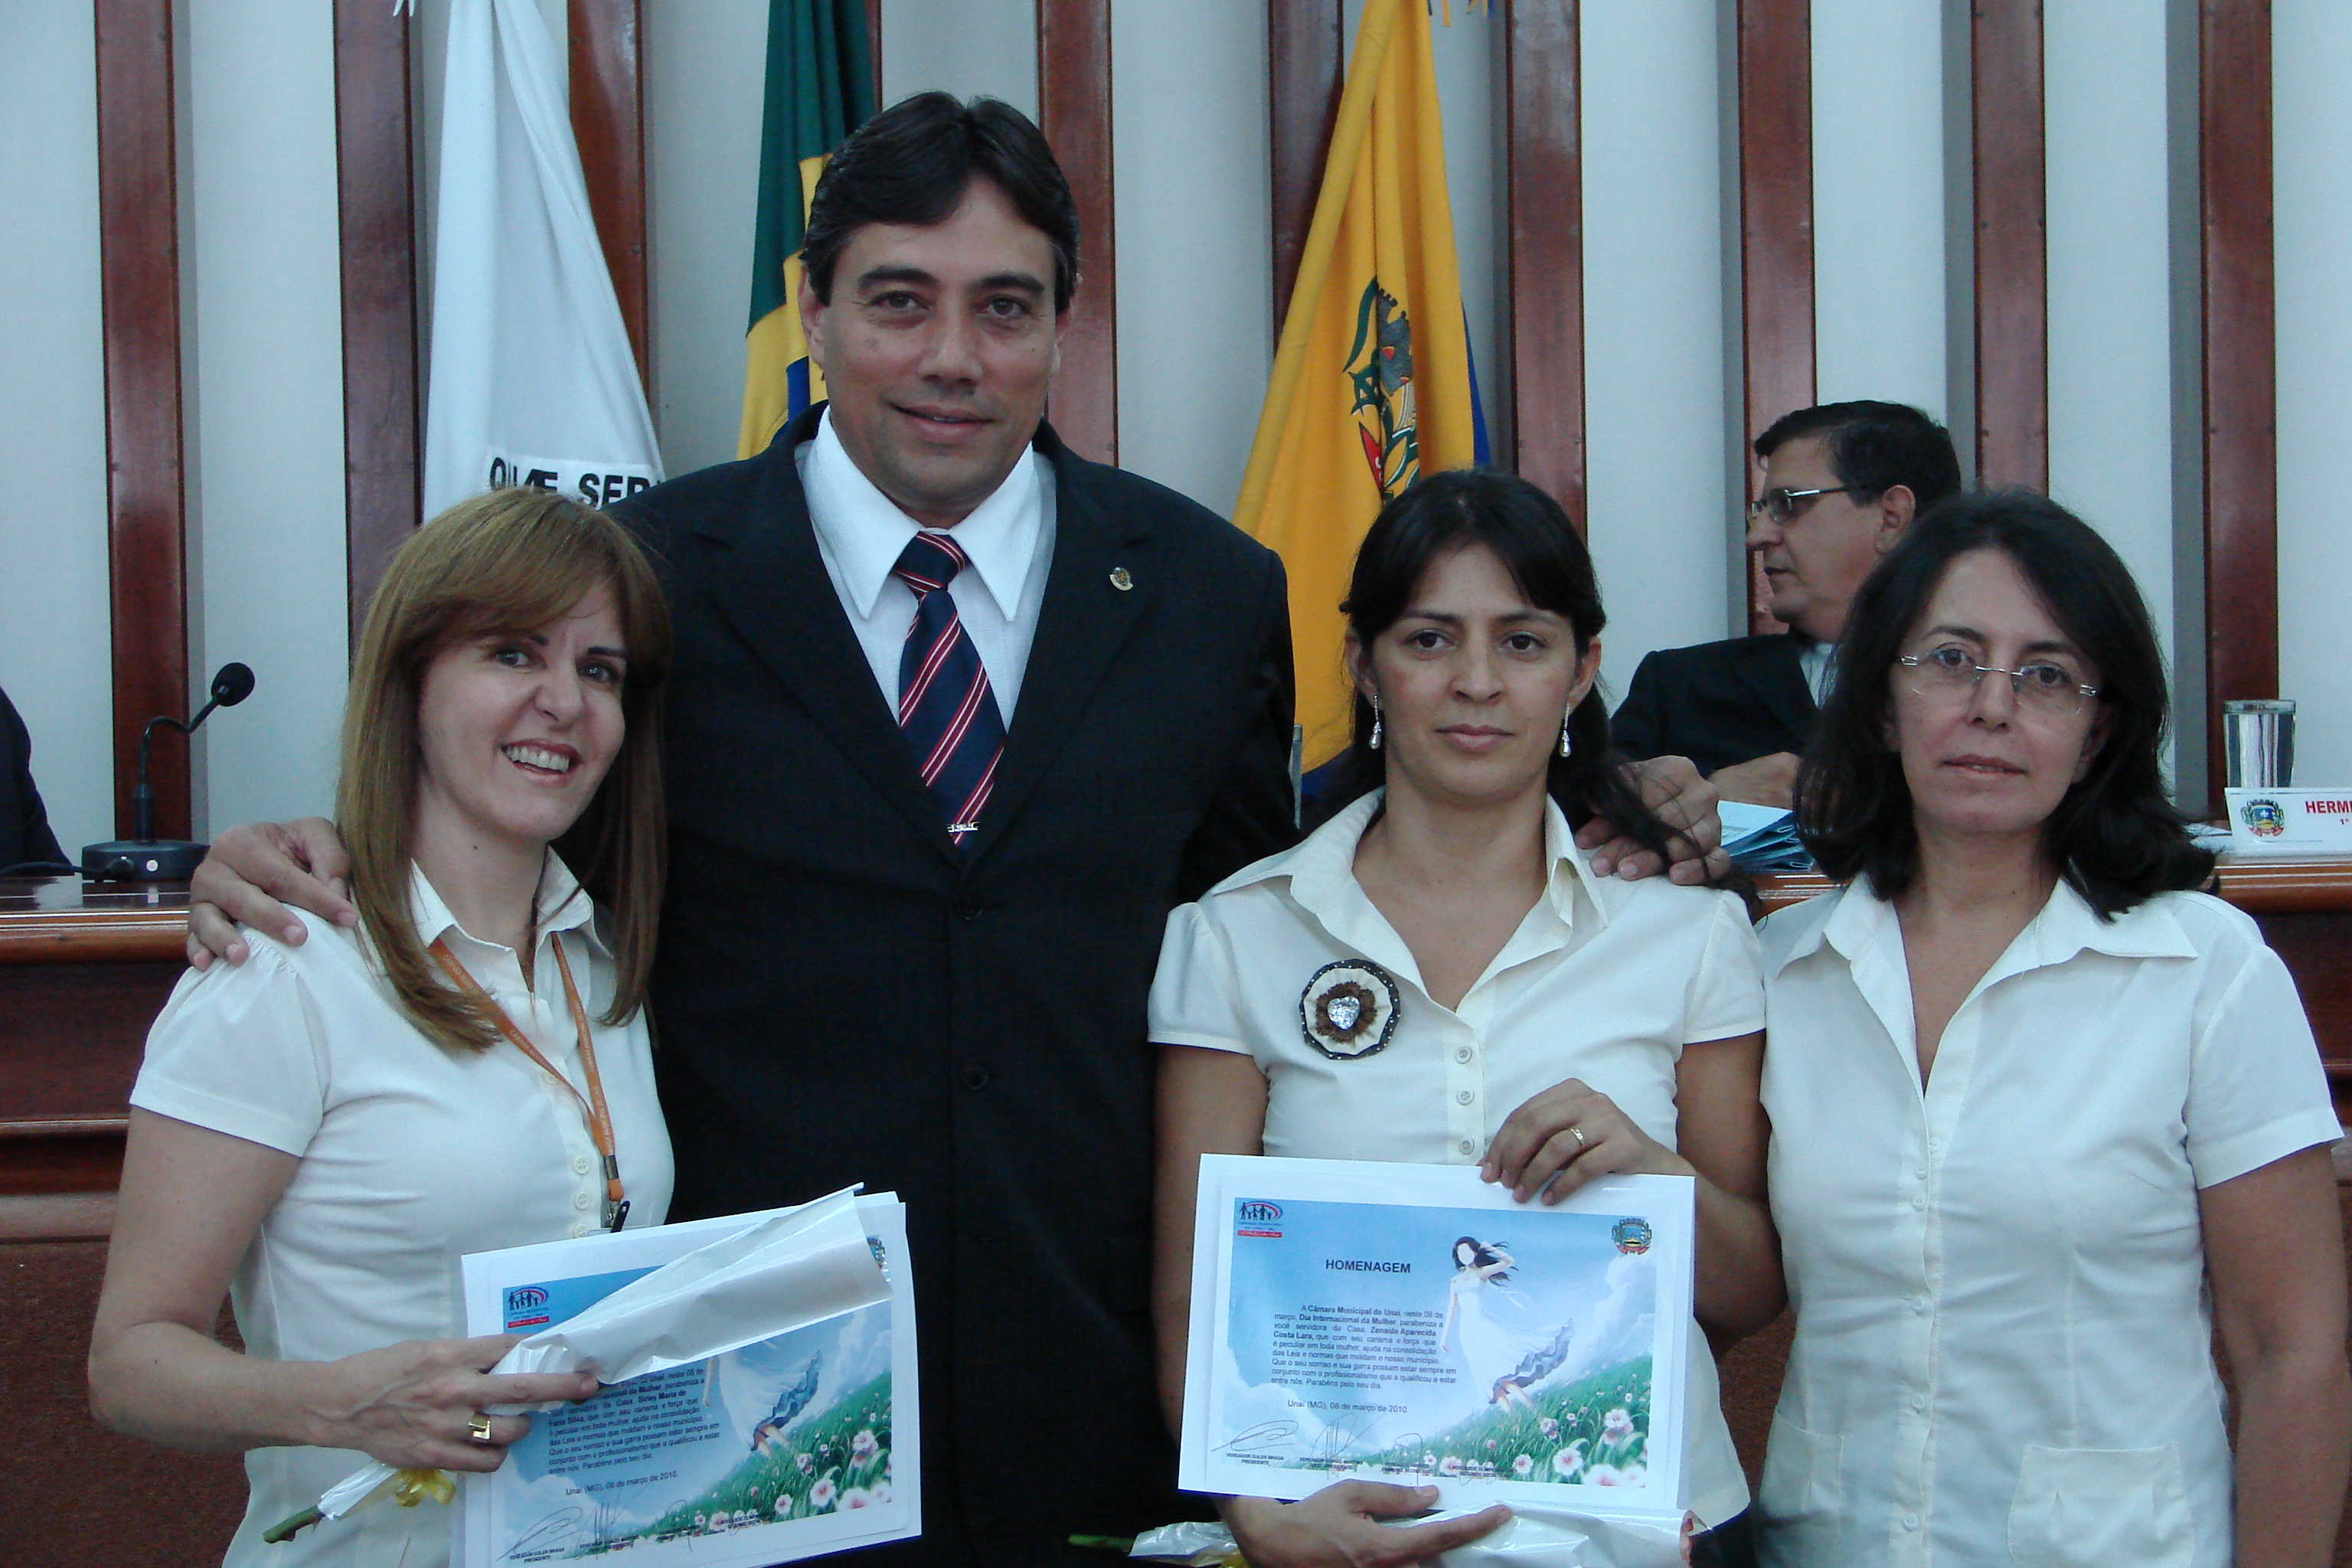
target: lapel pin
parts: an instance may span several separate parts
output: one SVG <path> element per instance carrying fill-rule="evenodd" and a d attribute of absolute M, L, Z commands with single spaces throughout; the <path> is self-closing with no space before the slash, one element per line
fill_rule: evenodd
<path fill-rule="evenodd" d="M 1109 581 L 1116 590 L 1123 593 L 1130 591 L 1134 585 L 1134 579 L 1124 566 L 1116 566 L 1109 572 Z"/>

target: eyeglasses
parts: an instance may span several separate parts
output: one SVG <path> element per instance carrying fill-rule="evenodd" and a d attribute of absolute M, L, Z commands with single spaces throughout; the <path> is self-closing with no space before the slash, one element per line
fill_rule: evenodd
<path fill-rule="evenodd" d="M 1768 516 L 1775 525 L 1784 525 L 1810 500 L 1825 495 L 1858 493 L 1859 487 L 1844 486 L 1801 489 L 1777 489 L 1767 491 L 1747 508 L 1750 521 Z"/>
<path fill-rule="evenodd" d="M 2073 670 L 2053 662 L 2031 662 L 2012 670 L 1978 665 L 1965 647 L 1947 644 L 1922 654 L 1900 656 L 1895 662 L 1916 672 L 1908 684 L 1913 694 L 1930 699 L 1960 699 L 1974 692 L 1987 675 L 2007 675 L 2020 709 L 2050 718 L 2070 718 L 2080 713 L 2087 701 L 2099 694 L 2099 688 L 2080 682 Z"/>

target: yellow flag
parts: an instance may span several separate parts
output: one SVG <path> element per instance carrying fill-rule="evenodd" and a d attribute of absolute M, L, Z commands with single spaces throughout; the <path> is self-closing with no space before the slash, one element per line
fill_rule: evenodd
<path fill-rule="evenodd" d="M 1345 747 L 1350 699 L 1340 663 L 1344 621 L 1339 612 L 1359 543 L 1381 506 L 1422 473 L 1470 465 L 1476 456 L 1475 398 L 1444 163 L 1443 140 L 1425 0 L 1367 0 L 1333 132 L 1328 159 L 1236 510 L 1236 523 L 1282 555 L 1288 576 L 1299 716 L 1310 765 Z"/>
<path fill-rule="evenodd" d="M 785 422 L 825 395 L 823 374 L 810 357 L 796 304 L 803 268 L 797 247 L 782 261 L 782 300 L 751 323 L 747 341 L 746 384 L 739 437 L 738 458 L 752 457 L 762 451 Z M 801 217 L 803 221 L 827 155 L 819 154 L 798 161 Z"/>

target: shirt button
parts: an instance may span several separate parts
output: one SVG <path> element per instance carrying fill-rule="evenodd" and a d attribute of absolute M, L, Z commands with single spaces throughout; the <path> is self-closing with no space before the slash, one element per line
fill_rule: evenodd
<path fill-rule="evenodd" d="M 590 1168 L 590 1162 L 583 1156 L 575 1156 L 572 1163 L 572 1169 L 575 1174 L 586 1174 Z"/>
<path fill-rule="evenodd" d="M 1931 1304 L 1928 1297 L 1922 1295 L 1916 1298 L 1913 1304 L 1915 1312 L 1923 1315 L 1929 1311 Z"/>
<path fill-rule="evenodd" d="M 1471 1047 L 1457 1047 L 1454 1053 L 1454 1059 L 1459 1063 L 1467 1063 L 1471 1061 L 1475 1054 Z"/>
<path fill-rule="evenodd" d="M 979 1063 L 965 1063 L 958 1071 L 958 1080 L 966 1090 L 976 1091 L 985 1087 L 991 1080 L 991 1075 L 986 1068 Z"/>
<path fill-rule="evenodd" d="M 953 912 L 958 920 L 966 923 L 977 921 L 984 912 L 983 906 L 978 903 L 967 900 L 956 903 L 953 907 Z"/>
<path fill-rule="evenodd" d="M 590 1227 L 583 1222 L 574 1224 L 571 1228 L 571 1236 L 574 1238 L 585 1237 L 590 1233 Z"/>
<path fill-rule="evenodd" d="M 1457 1103 L 1466 1106 L 1472 1103 L 1475 1098 L 1475 1092 L 1467 1088 L 1457 1091 L 1455 1097 Z"/>
<path fill-rule="evenodd" d="M 1910 1408 L 1916 1413 L 1924 1413 L 1927 1403 L 1923 1395 L 1914 1394 L 1908 1401 Z"/>
<path fill-rule="evenodd" d="M 1928 1178 L 1930 1172 L 1928 1166 L 1923 1164 L 1915 1168 L 1915 1174 L 1916 1178 L 1924 1182 Z"/>
<path fill-rule="evenodd" d="M 1912 1205 L 1915 1210 L 1924 1210 L 1928 1203 L 1924 1194 L 1915 1194 L 1912 1200 Z"/>
<path fill-rule="evenodd" d="M 592 1201 L 590 1195 L 586 1192 L 576 1193 L 573 1201 L 573 1205 L 576 1210 L 585 1210 Z"/>
<path fill-rule="evenodd" d="M 1929 1152 L 1933 1152 L 1940 1150 L 1942 1146 L 1942 1141 L 1937 1137 L 1930 1137 L 1927 1140 L 1927 1146 Z"/>
<path fill-rule="evenodd" d="M 1911 1513 L 1907 1513 L 1903 1516 L 1903 1526 L 1906 1531 L 1915 1531 L 1920 1528 L 1920 1521 L 1917 1515 Z"/>
<path fill-rule="evenodd" d="M 1471 1139 L 1465 1138 L 1461 1140 L 1458 1146 L 1461 1152 L 1466 1155 L 1475 1152 L 1475 1142 Z"/>

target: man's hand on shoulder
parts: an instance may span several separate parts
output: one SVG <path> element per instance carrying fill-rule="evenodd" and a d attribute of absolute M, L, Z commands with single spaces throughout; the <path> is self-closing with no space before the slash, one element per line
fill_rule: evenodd
<path fill-rule="evenodd" d="M 1792 806 L 1794 784 L 1800 762 L 1798 755 L 1780 752 L 1717 770 L 1709 781 L 1723 800 L 1786 810 Z"/>
<path fill-rule="evenodd" d="M 301 943 L 307 932 L 286 905 L 291 904 L 348 927 L 357 924 L 358 913 L 348 899 L 349 858 L 331 822 L 315 817 L 285 824 L 245 825 L 220 834 L 193 877 L 186 946 L 191 965 L 203 971 L 217 957 L 241 964 L 249 952 L 236 926 L 240 923 L 277 933 L 290 945 Z"/>
<path fill-rule="evenodd" d="M 1624 764 L 1643 800 L 1672 832 L 1664 859 L 1620 832 L 1618 826 L 1597 816 L 1584 825 L 1575 837 L 1580 847 L 1591 853 L 1591 863 L 1596 875 L 1637 879 L 1664 871 L 1677 884 L 1701 884 L 1729 871 L 1729 858 L 1720 847 L 1721 824 L 1716 809 L 1720 795 L 1686 757 L 1664 756 Z"/>

